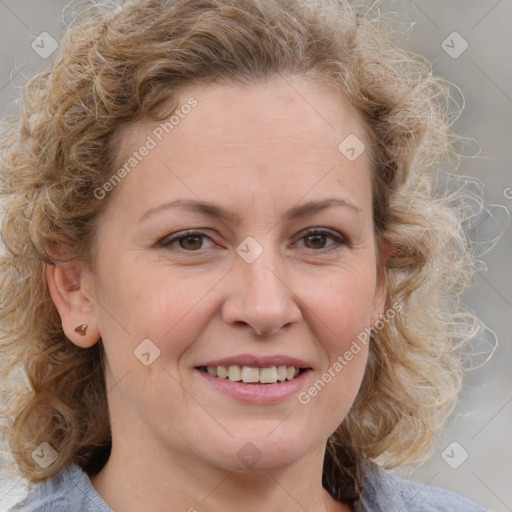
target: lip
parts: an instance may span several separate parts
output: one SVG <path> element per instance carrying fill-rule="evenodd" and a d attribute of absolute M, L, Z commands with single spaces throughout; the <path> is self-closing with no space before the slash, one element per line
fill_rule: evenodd
<path fill-rule="evenodd" d="M 209 385 L 221 393 L 229 396 L 241 402 L 251 404 L 268 404 L 286 400 L 297 395 L 301 390 L 312 372 L 311 369 L 306 370 L 292 380 L 273 384 L 247 384 L 211 376 L 207 373 L 195 368 L 195 373 Z M 240 361 L 240 359 L 230 358 L 219 361 Z M 289 357 L 285 361 L 292 361 Z M 293 363 L 288 366 L 295 366 Z M 212 367 L 216 364 L 210 364 Z M 235 362 L 231 364 L 239 364 Z M 259 357 L 258 361 L 262 360 Z M 267 363 L 267 358 L 264 363 Z M 269 365 L 274 367 L 274 364 Z"/>
<path fill-rule="evenodd" d="M 221 359 L 213 360 L 196 365 L 196 368 L 203 366 L 209 367 L 222 366 L 228 366 L 232 365 L 257 367 L 261 368 L 275 366 L 294 366 L 297 368 L 311 368 L 311 365 L 302 360 L 285 355 L 260 356 L 251 354 L 242 354 L 237 356 L 233 356 Z"/>

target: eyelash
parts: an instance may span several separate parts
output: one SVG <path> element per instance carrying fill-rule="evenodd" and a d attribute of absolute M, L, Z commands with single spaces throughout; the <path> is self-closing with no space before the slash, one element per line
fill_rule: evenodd
<path fill-rule="evenodd" d="M 334 248 L 320 249 L 317 250 L 313 249 L 308 250 L 318 253 L 328 253 L 339 250 L 344 246 L 349 246 L 349 242 L 344 237 L 329 230 L 316 228 L 308 228 L 298 240 L 301 240 L 309 236 L 325 236 L 335 241 Z M 176 248 L 170 248 L 171 244 L 192 236 L 198 236 L 207 238 L 211 241 L 211 238 L 203 232 L 190 230 L 191 231 L 186 231 L 176 235 L 170 235 L 164 238 L 158 243 L 160 247 L 171 250 L 176 249 L 190 253 L 200 253 L 201 249 L 191 250 L 184 249 L 180 247 Z"/>

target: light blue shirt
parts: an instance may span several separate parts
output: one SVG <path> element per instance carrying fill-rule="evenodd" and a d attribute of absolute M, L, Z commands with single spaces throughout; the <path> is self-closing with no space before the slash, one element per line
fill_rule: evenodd
<path fill-rule="evenodd" d="M 374 464 L 364 464 L 363 469 L 364 484 L 361 495 L 356 507 L 356 512 L 489 512 L 468 499 L 450 491 L 401 479 Z M 34 488 L 25 499 L 13 507 L 9 511 L 38 512 L 112 512 L 112 510 L 95 490 L 85 472 L 77 465 L 70 465 L 55 476 Z M 161 510 L 172 512 L 172 506 L 166 505 Z"/>

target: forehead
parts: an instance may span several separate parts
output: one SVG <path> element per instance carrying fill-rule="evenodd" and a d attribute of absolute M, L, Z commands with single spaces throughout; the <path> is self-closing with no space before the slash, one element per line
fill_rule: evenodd
<path fill-rule="evenodd" d="M 285 138 L 307 136 L 312 146 L 337 148 L 341 141 L 351 134 L 357 134 L 366 144 L 369 140 L 367 126 L 347 99 L 333 86 L 304 79 L 291 79 L 277 76 L 262 82 L 244 85 L 227 81 L 221 81 L 209 85 L 195 84 L 181 89 L 176 96 L 177 108 L 174 115 L 160 122 L 140 121 L 127 125 L 119 130 L 119 148 L 122 156 L 127 157 L 132 148 L 138 146 L 147 134 L 152 134 L 158 144 L 170 142 L 177 137 L 188 145 L 180 144 L 181 154 L 189 147 L 196 149 L 228 144 L 266 145 L 271 144 L 286 147 Z M 300 151 L 302 146 L 296 146 L 295 150 Z M 188 105 L 192 102 L 196 105 L 192 108 Z"/>
<path fill-rule="evenodd" d="M 353 195 L 362 184 L 367 189 L 369 185 L 369 163 L 365 152 L 356 161 L 350 161 L 340 150 L 340 144 L 352 136 L 368 146 L 367 129 L 356 111 L 340 93 L 323 84 L 277 78 L 270 82 L 243 86 L 231 83 L 218 83 L 207 86 L 198 84 L 182 89 L 179 95 L 175 115 L 160 122 L 139 122 L 123 128 L 118 139 L 119 149 L 118 168 L 133 158 L 133 154 L 150 142 L 151 149 L 134 167 L 119 188 L 128 188 L 126 199 L 136 194 L 138 198 L 153 196 L 167 196 L 185 193 L 207 201 L 206 195 L 214 195 L 224 187 L 235 195 L 224 194 L 223 201 L 236 202 L 237 194 L 248 193 L 254 195 L 261 191 L 272 194 L 275 200 L 292 200 L 309 189 L 329 189 L 339 183 Z M 243 203 L 248 197 L 237 196 Z"/>

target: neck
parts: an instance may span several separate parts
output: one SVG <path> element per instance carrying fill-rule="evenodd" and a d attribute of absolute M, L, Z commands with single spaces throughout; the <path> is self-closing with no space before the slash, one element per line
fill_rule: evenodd
<path fill-rule="evenodd" d="M 190 512 L 209 511 L 239 512 L 241 507 L 246 512 L 259 512 L 263 508 L 269 512 L 339 512 L 352 510 L 348 505 L 335 501 L 321 485 L 321 465 L 324 453 L 312 453 L 307 459 L 292 467 L 279 468 L 241 473 L 213 467 L 184 454 L 178 454 L 170 461 L 161 453 L 150 453 L 145 444 L 143 454 L 136 443 L 130 443 L 129 451 L 113 445 L 110 459 L 100 473 L 90 478 L 92 484 L 100 495 L 113 510 L 131 511 L 160 512 L 172 505 L 172 509 Z"/>

